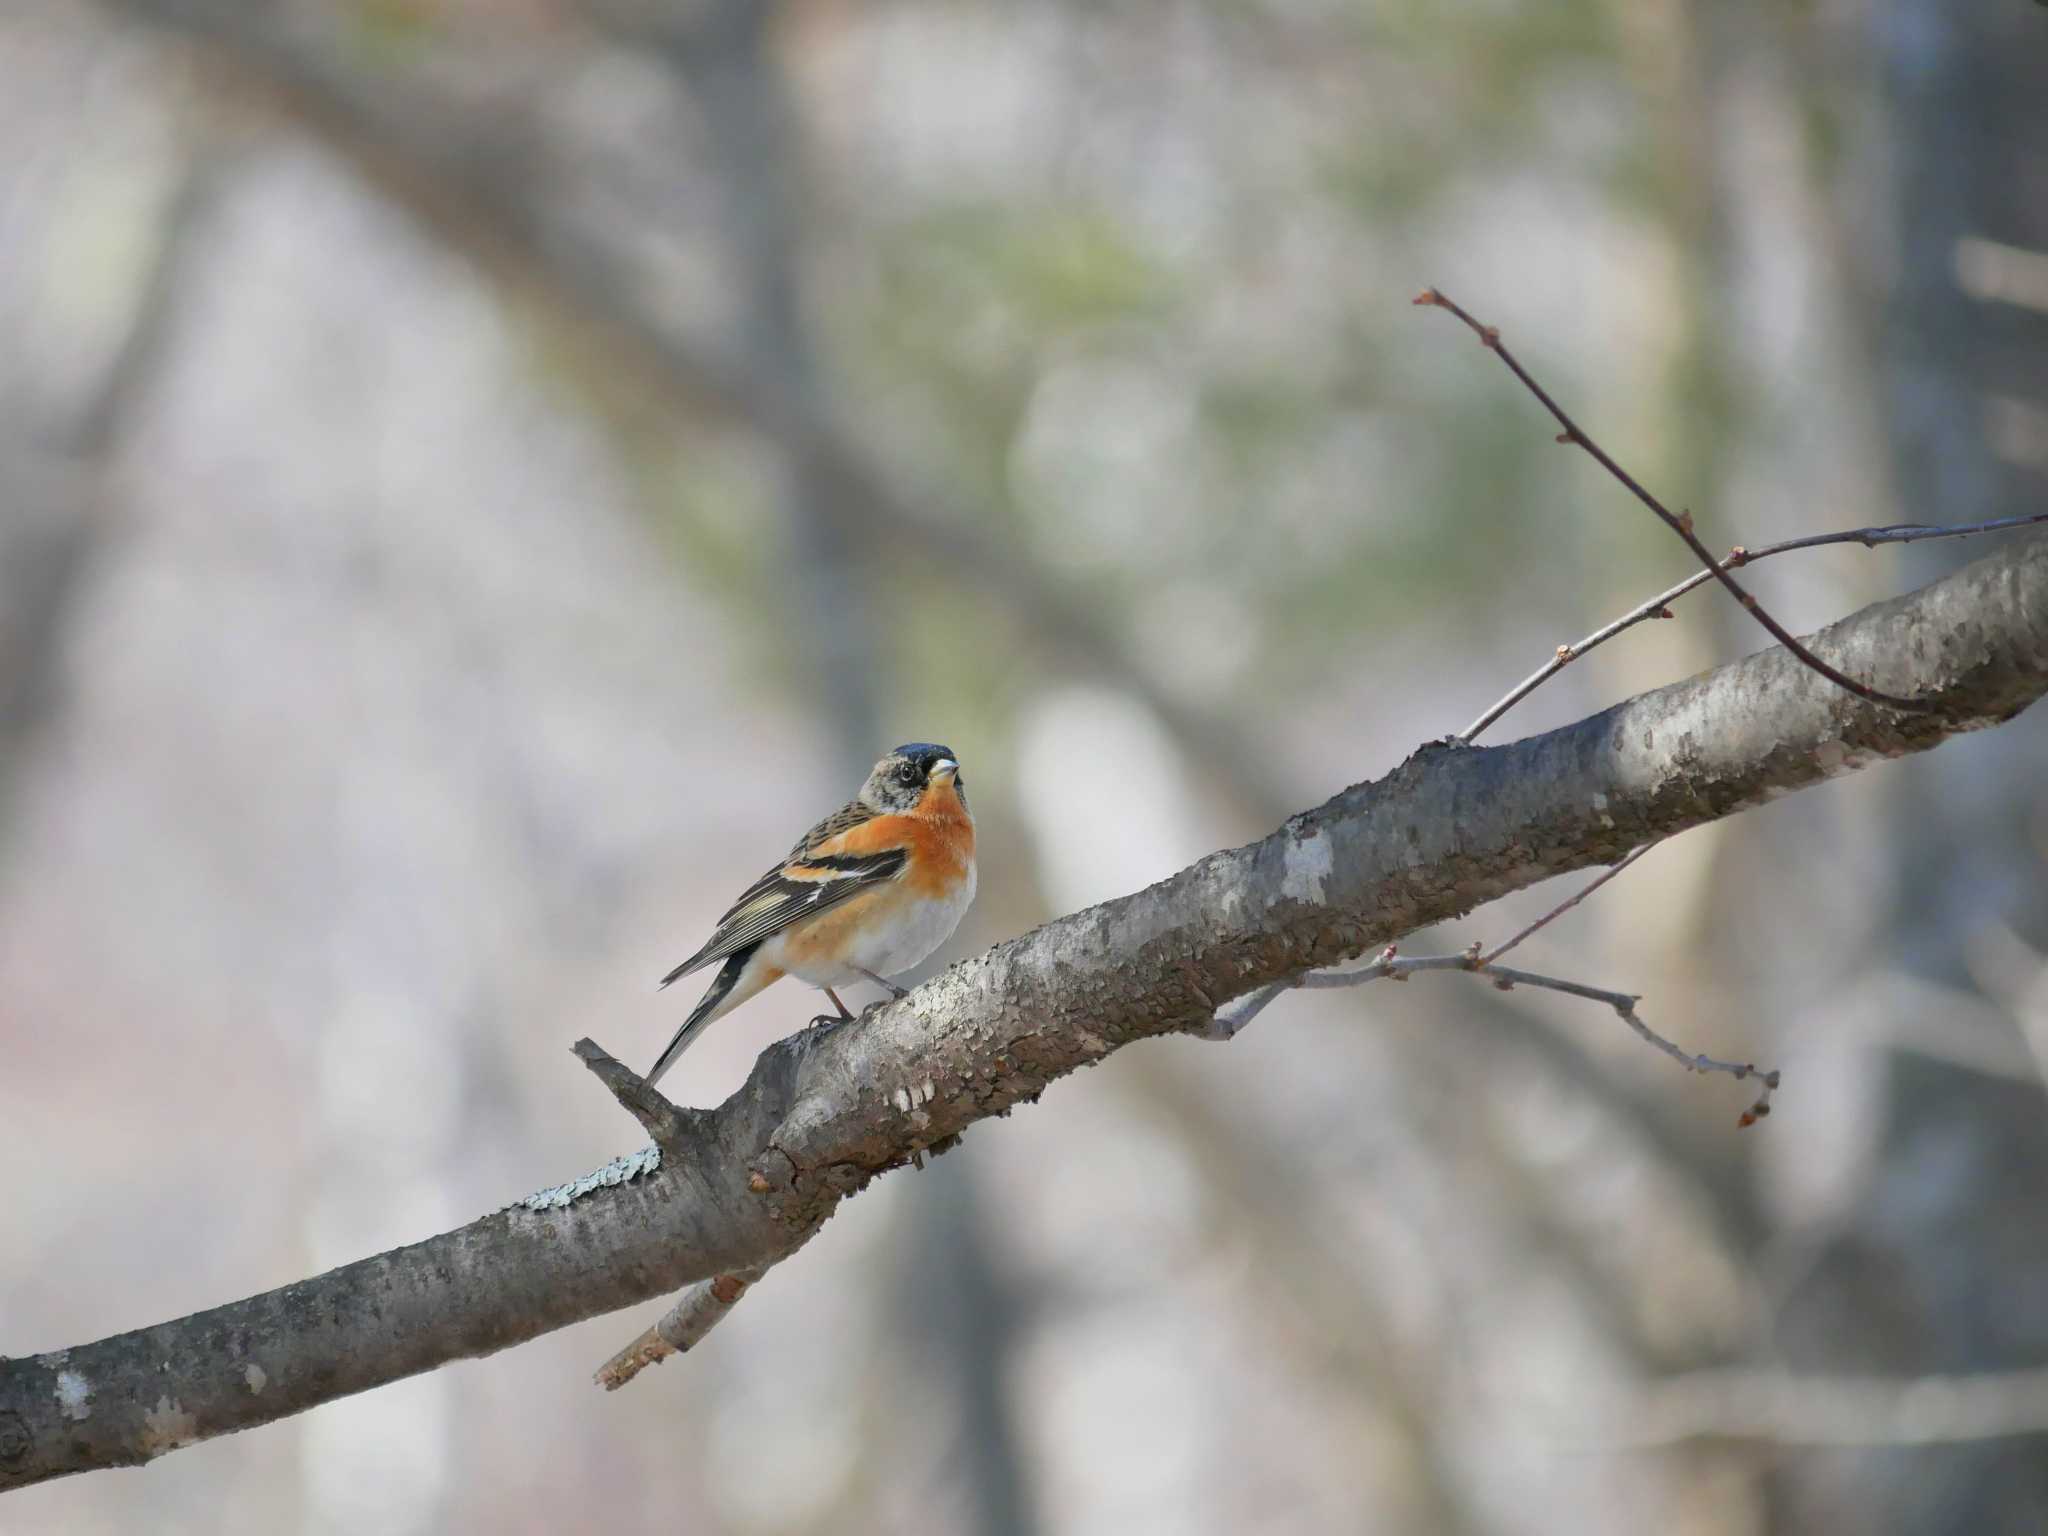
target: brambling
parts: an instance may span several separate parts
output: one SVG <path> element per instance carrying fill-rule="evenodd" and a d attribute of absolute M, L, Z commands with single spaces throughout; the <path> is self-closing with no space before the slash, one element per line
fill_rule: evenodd
<path fill-rule="evenodd" d="M 724 964 L 647 1075 L 650 1085 L 659 1080 L 703 1028 L 787 974 L 824 990 L 843 1020 L 853 1017 L 834 989 L 865 978 L 899 997 L 906 994 L 887 978 L 921 962 L 951 935 L 976 893 L 975 832 L 957 760 L 949 747 L 913 742 L 899 747 L 876 763 L 854 800 L 810 829 L 780 864 L 739 895 L 704 946 L 661 980 L 662 988 L 717 961 Z"/>

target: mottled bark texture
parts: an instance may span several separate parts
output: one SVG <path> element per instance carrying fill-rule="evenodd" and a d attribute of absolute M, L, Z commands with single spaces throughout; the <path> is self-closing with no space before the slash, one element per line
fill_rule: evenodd
<path fill-rule="evenodd" d="M 1351 958 L 1545 878 L 1619 858 L 1632 847 L 1866 765 L 2009 719 L 2048 689 L 2048 539 L 2030 538 L 1914 594 L 1870 607 L 1814 638 L 1818 653 L 1880 688 L 1937 700 L 1937 712 L 1906 716 L 1846 695 L 1777 649 L 1640 697 L 1551 733 L 1498 748 L 1425 747 L 1383 780 L 1349 789 L 1253 845 L 1214 854 L 1149 889 L 1062 919 L 961 964 L 853 1026 L 788 1039 L 763 1054 L 745 1087 L 717 1111 L 664 1111 L 611 1062 L 592 1062 L 664 1144 L 662 1153 L 415 1245 L 205 1313 L 46 1355 L 0 1362 L 0 1488 L 151 1457 L 663 1294 L 708 1276 L 762 1269 L 798 1248 L 848 1193 L 1131 1041 L 1206 1025 L 1214 1008 L 1253 988 Z"/>

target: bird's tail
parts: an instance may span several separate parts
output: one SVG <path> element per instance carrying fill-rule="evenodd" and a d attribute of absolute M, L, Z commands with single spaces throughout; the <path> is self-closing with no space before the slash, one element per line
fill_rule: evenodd
<path fill-rule="evenodd" d="M 757 949 L 751 948 L 729 956 L 700 1000 L 691 1011 L 647 1074 L 646 1081 L 650 1086 L 656 1084 L 694 1040 L 703 1027 L 748 999 L 782 974 L 764 964 L 753 964 Z"/>

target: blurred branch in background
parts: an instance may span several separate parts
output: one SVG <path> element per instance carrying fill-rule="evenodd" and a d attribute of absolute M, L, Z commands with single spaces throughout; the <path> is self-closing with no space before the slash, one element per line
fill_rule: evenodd
<path fill-rule="evenodd" d="M 1829 1376 L 1757 1369 L 1719 1369 L 1686 1373 L 1653 1384 L 1618 1407 L 1604 1427 L 1592 1432 L 1604 1444 L 1635 1447 L 1669 1446 L 1691 1439 L 1752 1440 L 1787 1446 L 1923 1446 L 2048 1433 L 2048 1368 L 1902 1378 Z"/>
<path fill-rule="evenodd" d="M 1001 1212 L 972 1157 L 954 1157 L 932 1165 L 912 1207 L 902 1218 L 903 1232 L 893 1251 L 893 1272 L 883 1279 L 891 1313 L 893 1355 L 912 1364 L 921 1363 L 937 1386 L 942 1411 L 924 1420 L 932 1462 L 963 1488 L 972 1528 L 983 1536 L 1024 1536 L 1042 1525 L 1028 1460 L 1022 1454 L 1014 1394 L 1016 1348 L 1023 1333 L 1024 1310 L 1016 1284 L 997 1259 L 987 1224 Z M 906 1371 L 905 1386 L 925 1379 Z"/>
<path fill-rule="evenodd" d="M 1817 132 L 1817 179 L 1842 210 L 1832 250 L 1837 270 L 1869 296 L 1860 333 L 1869 361 L 1858 373 L 1877 410 L 1874 446 L 1909 517 L 1936 491 L 1945 521 L 1980 522 L 2037 511 L 2048 483 L 2048 313 L 1976 293 L 1966 268 L 1977 239 L 2040 255 L 2048 249 L 2048 94 L 2040 86 L 2048 10 L 2037 4 L 1954 7 L 1938 0 L 1882 0 L 1865 34 L 1879 120 L 1847 118 L 1833 147 Z M 1800 1287 L 1787 1291 L 1759 1366 L 1781 1365 L 1837 1380 L 1868 1373 L 1899 1380 L 2048 1361 L 2048 1318 L 2034 1305 L 2048 1261 L 2042 1103 L 2037 1085 L 2001 1084 L 1902 1054 L 1886 1073 L 1859 1193 Z M 2037 949 L 2048 931 L 2039 746 L 1987 775 L 1936 762 L 1900 783 L 1876 880 L 1890 890 L 1876 946 L 1913 996 L 1935 986 L 1955 996 L 1934 1018 L 1962 1017 L 1975 991 L 1967 957 L 1985 931 L 2016 926 Z M 2048 1505 L 2048 1463 L 2039 1441 L 1858 1458 L 1848 1524 L 1927 1532 L 2039 1528 Z M 1775 11 L 1800 50 L 1793 62 L 1808 104 L 1813 83 L 1840 76 L 1827 56 L 1846 34 L 1840 17 Z M 1840 1494 L 1826 1470 L 1786 1465 L 1771 1492 L 1781 1520 L 1794 1528 Z M 1964 558 L 1946 545 L 1917 545 L 1901 564 L 1920 581 Z M 1879 240 L 1860 237 L 1854 224 L 1875 199 L 1884 209 Z M 1866 158 L 1852 147 L 1874 129 L 1881 148 Z M 1839 174 L 1864 159 L 1864 179 Z"/>
<path fill-rule="evenodd" d="M 1321 1218 L 1339 1196 L 1315 1158 L 1304 1159 L 1297 1129 L 1250 1122 L 1207 1095 L 1183 1073 L 1162 1072 L 1139 1088 L 1137 1106 L 1169 1117 L 1187 1145 L 1204 1198 L 1228 1213 L 1230 1227 L 1243 1232 L 1262 1298 L 1260 1348 L 1286 1354 L 1303 1383 L 1309 1417 L 1334 1419 L 1340 1433 L 1356 1435 L 1361 1422 L 1394 1441 L 1395 1454 L 1378 1456 L 1380 1484 L 1390 1504 L 1406 1518 L 1393 1527 L 1456 1536 L 1488 1529 L 1458 1471 L 1441 1411 L 1443 1381 L 1428 1340 L 1405 1326 L 1393 1279 L 1344 1225 Z M 1320 1214 L 1301 1227 L 1296 1214 L 1305 1209 Z M 1439 1272 L 1428 1276 L 1431 1286 L 1444 1287 L 1449 1279 Z M 1423 1261 L 1439 1271 L 1447 1259 L 1433 1254 Z"/>
<path fill-rule="evenodd" d="M 134 296 L 125 332 L 65 442 L 51 455 L 9 455 L 4 470 L 43 461 L 18 483 L 5 486 L 10 504 L 0 514 L 0 671 L 0 840 L 13 825 L 6 806 L 37 729 L 56 710 L 68 620 L 120 509 L 119 456 L 136 416 L 156 384 L 162 357 L 228 171 L 226 148 L 205 135 L 183 148 L 184 160 L 156 228 L 154 247 Z"/>
<path fill-rule="evenodd" d="M 1781 650 L 1759 654 L 1512 747 L 1423 749 L 1387 779 L 1347 791 L 1253 845 L 1212 855 L 1161 884 L 1060 920 L 957 966 L 849 1028 L 807 1031 L 764 1052 L 745 1087 L 716 1112 L 663 1109 L 635 1076 L 586 1041 L 577 1047 L 656 1137 L 661 1152 L 429 1240 L 245 1302 L 0 1368 L 0 1488 L 139 1461 L 457 1359 L 486 1353 L 693 1281 L 765 1268 L 804 1245 L 847 1195 L 1136 1040 L 1203 1030 L 1229 1000 L 1359 955 L 1495 898 L 1869 765 L 2012 719 L 2048 690 L 2048 539 L 2028 538 L 1927 589 L 1865 609 L 1814 637 L 1816 649 L 1942 705 L 1904 717 L 1823 686 Z"/>
<path fill-rule="evenodd" d="M 777 8 L 751 0 L 711 0 L 662 12 L 638 38 L 679 80 L 707 128 L 716 192 L 716 221 L 739 302 L 739 394 L 750 417 L 806 424 L 778 443 L 785 455 L 779 480 L 781 528 L 791 580 L 771 626 L 793 628 L 812 705 L 831 725 L 835 751 L 831 778 L 855 783 L 880 747 L 876 694 L 882 664 L 870 594 L 876 584 L 835 504 L 841 494 L 826 456 L 814 448 L 827 407 L 802 302 L 799 254 L 804 248 L 797 183 L 801 175 L 793 110 L 771 46 Z"/>
<path fill-rule="evenodd" d="M 939 567 L 964 589 L 1015 617 L 1049 653 L 1141 701 L 1255 824 L 1287 810 L 1267 763 L 1219 718 L 1154 678 L 1098 608 L 1063 591 L 1004 529 L 1001 509 L 954 506 L 942 510 L 852 437 L 825 401 L 782 374 L 682 336 L 581 231 L 535 204 L 536 181 L 524 175 L 504 125 L 485 113 L 467 113 L 305 44 L 286 19 L 208 0 L 103 0 L 118 10 L 195 42 L 255 99 L 284 114 L 354 168 L 367 184 L 489 275 L 519 311 L 542 321 L 592 399 L 621 430 L 671 432 L 682 423 L 726 422 L 756 434 L 775 448 L 788 472 L 832 488 L 816 509 L 836 522 L 835 547 L 891 556 L 869 569 Z M 755 258 L 776 217 L 762 213 L 763 228 L 743 243 Z M 760 5 L 756 29 L 771 26 L 775 8 Z"/>

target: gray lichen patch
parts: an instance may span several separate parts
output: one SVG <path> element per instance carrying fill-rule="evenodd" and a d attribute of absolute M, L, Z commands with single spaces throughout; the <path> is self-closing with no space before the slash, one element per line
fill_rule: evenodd
<path fill-rule="evenodd" d="M 654 1172 L 661 1166 L 661 1154 L 659 1148 L 651 1144 L 639 1151 L 616 1158 L 599 1169 L 577 1180 L 532 1194 L 508 1207 L 539 1211 L 565 1208 L 594 1191 L 626 1183 Z"/>
<path fill-rule="evenodd" d="M 92 1387 L 80 1373 L 69 1369 L 58 1371 L 55 1394 L 61 1411 L 67 1419 L 82 1421 L 90 1416 L 89 1400 L 92 1394 Z"/>
<path fill-rule="evenodd" d="M 1283 854 L 1283 873 L 1280 889 L 1281 896 L 1308 903 L 1322 903 L 1325 899 L 1326 887 L 1333 868 L 1333 849 L 1330 837 L 1319 830 L 1308 837 L 1286 843 Z"/>

